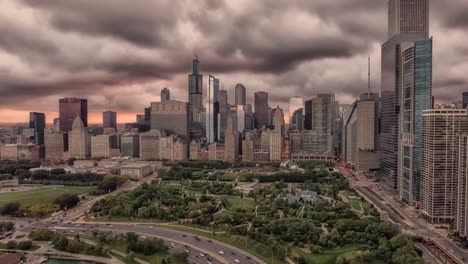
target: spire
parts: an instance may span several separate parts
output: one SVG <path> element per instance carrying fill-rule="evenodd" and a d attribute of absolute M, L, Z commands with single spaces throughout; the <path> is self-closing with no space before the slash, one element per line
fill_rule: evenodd
<path fill-rule="evenodd" d="M 199 72 L 199 68 L 198 64 L 199 64 L 198 56 L 196 54 L 195 57 L 193 60 L 193 74 L 198 74 Z"/>
<path fill-rule="evenodd" d="M 371 91 L 370 86 L 370 55 L 368 58 L 368 99 L 370 99 L 370 89 Z"/>

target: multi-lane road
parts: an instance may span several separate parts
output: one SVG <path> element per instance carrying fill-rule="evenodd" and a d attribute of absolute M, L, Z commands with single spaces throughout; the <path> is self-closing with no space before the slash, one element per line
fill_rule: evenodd
<path fill-rule="evenodd" d="M 206 263 L 244 263 L 257 264 L 265 262 L 250 254 L 244 251 L 216 240 L 209 239 L 204 237 L 197 236 L 187 233 L 161 228 L 149 226 L 143 226 L 127 224 L 81 223 L 65 223 L 39 222 L 35 224 L 24 228 L 20 231 L 29 232 L 35 228 L 47 228 L 52 229 L 58 232 L 70 234 L 86 234 L 90 235 L 92 230 L 109 231 L 116 233 L 122 233 L 133 232 L 137 234 L 142 238 L 149 237 L 156 237 L 164 240 L 172 252 L 187 252 L 190 262 L 199 264 Z"/>
<path fill-rule="evenodd" d="M 416 209 L 395 202 L 393 196 L 376 187 L 374 182 L 366 177 L 357 173 L 352 174 L 348 171 L 339 168 L 344 174 L 350 176 L 347 178 L 353 188 L 362 196 L 376 207 L 380 212 L 385 212 L 391 222 L 399 225 L 404 233 L 418 236 L 423 238 L 427 241 L 430 241 L 437 245 L 444 253 L 451 257 L 454 261 L 453 263 L 468 263 L 468 251 L 457 246 L 455 242 L 434 228 L 422 219 L 420 217 Z"/>

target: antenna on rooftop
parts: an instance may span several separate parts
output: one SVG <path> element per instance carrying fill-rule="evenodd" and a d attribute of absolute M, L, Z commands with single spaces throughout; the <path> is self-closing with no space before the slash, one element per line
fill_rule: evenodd
<path fill-rule="evenodd" d="M 368 99 L 370 99 L 370 89 L 371 91 L 370 84 L 370 55 L 368 58 Z"/>

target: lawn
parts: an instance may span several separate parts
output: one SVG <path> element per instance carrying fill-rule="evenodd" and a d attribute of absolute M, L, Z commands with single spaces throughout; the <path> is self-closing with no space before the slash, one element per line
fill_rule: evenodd
<path fill-rule="evenodd" d="M 326 249 L 321 253 L 307 253 L 301 250 L 298 250 L 301 255 L 303 255 L 307 263 L 312 264 L 335 264 L 336 262 L 337 257 L 341 255 L 349 252 L 356 251 L 361 249 L 362 245 L 348 245 L 338 248 L 330 249 Z"/>
<path fill-rule="evenodd" d="M 254 209 L 256 204 L 255 200 L 249 198 L 245 198 L 241 199 L 240 197 L 226 196 L 230 204 L 231 204 L 228 209 L 230 210 L 234 210 L 238 208 L 245 209 Z"/>
<path fill-rule="evenodd" d="M 95 188 L 96 187 L 85 186 L 87 187 L 75 186 L 67 186 L 63 187 L 55 187 L 57 188 L 48 187 L 40 188 L 32 190 L 23 191 L 19 191 L 4 193 L 0 193 L 0 206 L 2 206 L 6 203 L 16 201 L 22 204 L 35 204 L 51 202 L 60 195 L 65 194 L 81 194 L 86 193 Z"/>

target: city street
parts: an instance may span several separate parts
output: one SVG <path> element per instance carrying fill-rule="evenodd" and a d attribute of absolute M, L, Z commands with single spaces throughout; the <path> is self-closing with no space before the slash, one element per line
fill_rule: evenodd
<path fill-rule="evenodd" d="M 442 249 L 445 253 L 453 258 L 459 263 L 468 263 L 468 250 L 462 249 L 452 240 L 421 218 L 417 210 L 413 207 L 407 206 L 395 201 L 394 197 L 382 189 L 378 187 L 374 181 L 358 173 L 350 171 L 338 166 L 341 171 L 346 177 L 351 186 L 362 196 L 376 207 L 379 211 L 384 212 L 388 215 L 388 220 L 400 226 L 402 232 L 411 235 L 419 236 L 423 238 L 427 241 L 431 241 Z"/>

